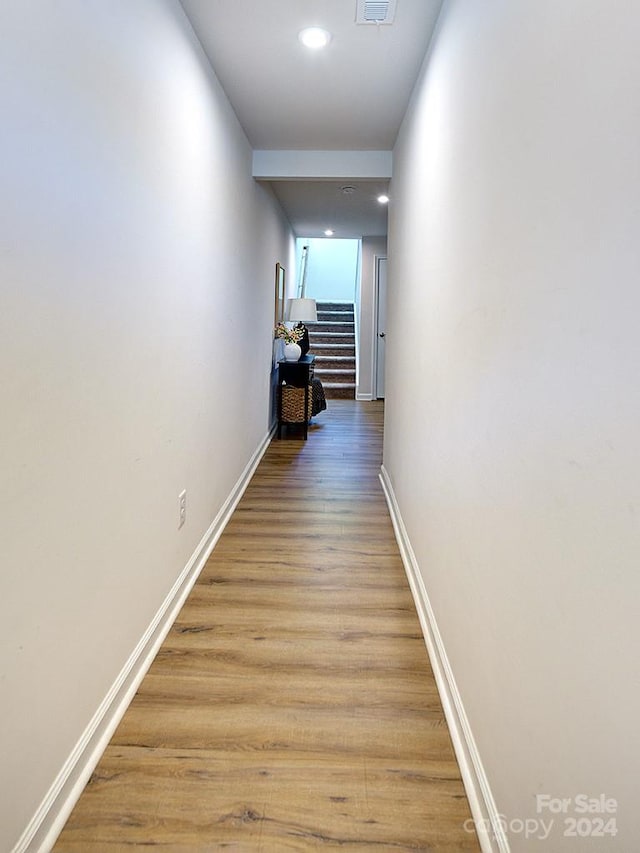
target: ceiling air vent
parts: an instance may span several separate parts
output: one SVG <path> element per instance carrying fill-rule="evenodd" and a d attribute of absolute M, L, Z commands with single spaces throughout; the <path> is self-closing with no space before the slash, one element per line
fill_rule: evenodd
<path fill-rule="evenodd" d="M 389 24 L 393 23 L 395 14 L 396 0 L 357 0 L 356 13 L 356 24 Z"/>

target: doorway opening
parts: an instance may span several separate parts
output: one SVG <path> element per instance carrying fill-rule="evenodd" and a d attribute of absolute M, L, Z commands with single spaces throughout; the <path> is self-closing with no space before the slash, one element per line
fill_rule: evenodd
<path fill-rule="evenodd" d="M 311 238 L 297 240 L 297 298 L 314 299 L 317 307 L 317 322 L 308 325 L 309 339 L 309 354 L 314 356 L 314 376 L 321 381 L 327 399 L 355 399 L 357 383 L 357 338 L 356 329 L 357 303 L 360 268 L 360 239 L 318 239 Z"/>
<path fill-rule="evenodd" d="M 297 295 L 301 296 L 303 290 L 306 297 L 325 302 L 342 302 L 355 304 L 356 300 L 359 268 L 360 240 L 354 239 L 298 238 L 296 242 Z"/>

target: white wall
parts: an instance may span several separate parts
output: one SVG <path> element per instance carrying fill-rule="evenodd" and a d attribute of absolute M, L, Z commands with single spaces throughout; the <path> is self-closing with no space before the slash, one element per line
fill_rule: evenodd
<path fill-rule="evenodd" d="M 359 247 L 358 241 L 353 239 L 337 239 L 299 238 L 297 242 L 298 252 L 298 260 L 296 270 L 296 287 L 299 282 L 301 252 L 304 245 L 308 246 L 305 292 L 308 298 L 326 301 L 354 302 L 355 296 L 357 263 Z"/>
<path fill-rule="evenodd" d="M 535 796 L 607 795 L 618 800 L 618 836 L 601 838 L 564 838 L 564 816 L 577 817 L 573 802 L 545 843 L 510 832 L 512 850 L 625 851 L 640 849 L 638 794 L 640 687 L 637 676 L 640 586 L 640 448 L 639 337 L 640 197 L 638 82 L 640 78 L 640 7 L 635 0 L 544 0 L 534 3 L 452 1 L 445 3 L 436 40 L 418 83 L 394 153 L 393 204 L 390 209 L 388 382 L 384 461 L 499 811 L 509 820 L 551 816 L 536 814 Z"/>
<path fill-rule="evenodd" d="M 268 430 L 275 262 L 294 268 L 293 238 L 272 197 L 251 178 L 251 150 L 176 0 L 112 0 L 108 2 L 7 0 L 1 6 L 0 265 L 1 504 L 0 685 L 2 700 L 0 736 L 0 848 L 7 851 L 16 841 Z M 188 490 L 188 522 L 178 531 L 177 495 Z"/>

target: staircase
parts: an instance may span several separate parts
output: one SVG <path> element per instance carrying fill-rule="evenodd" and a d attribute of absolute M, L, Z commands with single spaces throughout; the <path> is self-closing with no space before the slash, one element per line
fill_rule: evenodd
<path fill-rule="evenodd" d="M 308 324 L 310 344 L 310 353 L 316 355 L 314 375 L 323 383 L 326 399 L 355 399 L 355 367 L 356 363 L 355 346 L 354 304 L 325 302 L 317 301 L 317 323 Z"/>

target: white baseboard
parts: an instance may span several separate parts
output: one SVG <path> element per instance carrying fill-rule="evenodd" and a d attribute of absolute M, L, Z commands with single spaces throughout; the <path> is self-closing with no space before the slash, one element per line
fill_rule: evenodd
<path fill-rule="evenodd" d="M 380 479 L 390 512 L 395 534 L 420 621 L 428 652 L 471 810 L 474 824 L 483 853 L 510 853 L 510 848 L 482 763 L 450 664 L 421 573 L 400 513 L 388 472 L 381 466 Z"/>
<path fill-rule="evenodd" d="M 274 426 L 254 453 L 219 512 L 211 524 L 101 704 L 11 853 L 48 853 L 52 848 L 140 684 L 237 505 L 268 446 L 275 430 Z"/>

